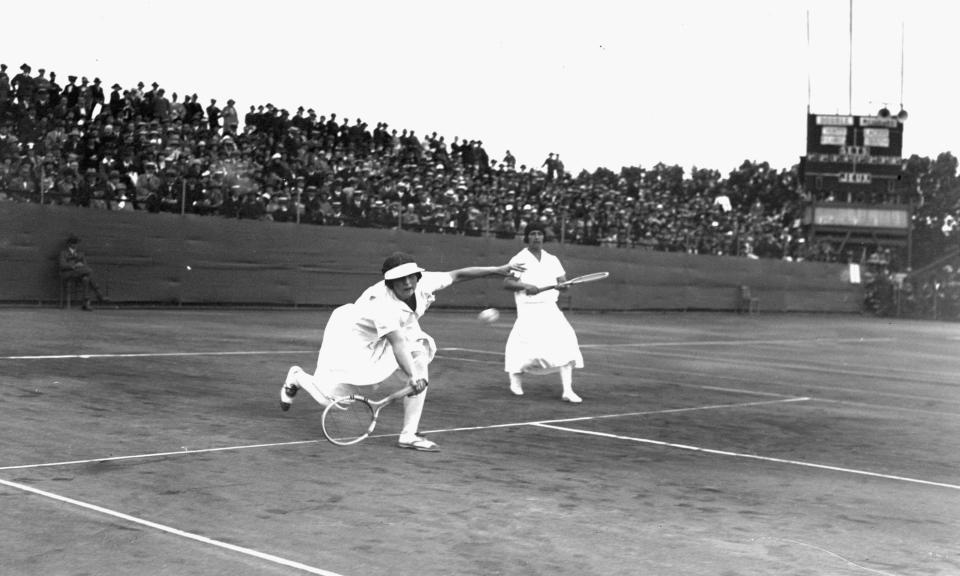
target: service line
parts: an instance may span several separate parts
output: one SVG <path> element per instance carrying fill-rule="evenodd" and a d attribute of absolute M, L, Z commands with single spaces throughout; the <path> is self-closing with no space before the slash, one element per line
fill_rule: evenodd
<path fill-rule="evenodd" d="M 813 468 L 858 475 L 919 484 L 938 487 L 960 490 L 960 485 L 936 482 L 913 478 L 821 464 L 742 453 L 698 447 L 689 445 L 671 443 L 657 440 L 633 437 L 601 432 L 560 426 L 550 423 L 543 422 L 532 424 L 536 426 L 574 433 L 655 445 L 716 455 L 748 459 Z"/>

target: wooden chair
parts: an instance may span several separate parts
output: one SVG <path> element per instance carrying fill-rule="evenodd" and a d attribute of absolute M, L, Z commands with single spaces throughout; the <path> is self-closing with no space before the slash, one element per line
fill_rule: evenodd
<path fill-rule="evenodd" d="M 745 285 L 741 285 L 739 288 L 739 298 L 737 308 L 738 313 L 748 312 L 748 314 L 759 313 L 759 299 L 753 295 L 749 286 Z"/>
<path fill-rule="evenodd" d="M 71 309 L 72 300 L 82 301 L 83 293 L 83 284 L 81 280 L 76 278 L 69 278 L 59 277 L 59 304 L 60 308 L 64 308 Z"/>

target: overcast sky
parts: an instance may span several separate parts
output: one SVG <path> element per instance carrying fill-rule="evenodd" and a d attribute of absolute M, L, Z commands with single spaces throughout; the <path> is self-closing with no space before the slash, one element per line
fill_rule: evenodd
<path fill-rule="evenodd" d="M 850 91 L 850 4 L 848 0 L 668 0 L 656 1 L 392 0 L 229 2 L 202 0 L 114 0 L 55 1 L 9 2 L 0 41 L 0 59 L 15 73 L 22 62 L 55 71 L 62 83 L 68 74 L 99 76 L 106 86 L 157 82 L 169 92 L 197 93 L 202 101 L 236 99 L 241 115 L 252 104 L 272 103 L 293 112 L 301 105 L 323 115 L 363 119 L 372 127 L 382 120 L 394 128 L 483 141 L 490 157 L 500 159 L 509 148 L 520 162 L 539 167 L 549 152 L 557 152 L 569 170 L 667 164 L 732 171 L 744 160 L 767 161 L 776 169 L 792 167 L 804 153 L 807 104 L 816 113 L 874 114 L 885 102 L 896 114 L 902 101 L 910 116 L 905 127 L 904 155 L 935 156 L 942 152 L 960 153 L 956 61 L 960 51 L 960 3 L 953 0 L 855 0 L 853 6 L 853 87 Z"/>

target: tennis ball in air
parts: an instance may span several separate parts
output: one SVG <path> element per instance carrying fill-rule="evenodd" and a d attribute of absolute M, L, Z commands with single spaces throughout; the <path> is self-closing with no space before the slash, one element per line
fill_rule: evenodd
<path fill-rule="evenodd" d="M 494 308 L 489 308 L 480 312 L 477 317 L 481 321 L 487 323 L 492 323 L 498 320 L 500 315 L 499 311 Z"/>

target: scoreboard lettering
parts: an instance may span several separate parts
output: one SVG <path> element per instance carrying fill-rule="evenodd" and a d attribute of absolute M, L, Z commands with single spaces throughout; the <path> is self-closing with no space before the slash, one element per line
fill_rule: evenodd
<path fill-rule="evenodd" d="M 838 174 L 838 180 L 840 183 L 851 184 L 872 184 L 872 179 L 871 174 L 865 173 L 846 172 Z"/>
<path fill-rule="evenodd" d="M 846 127 L 830 126 L 825 126 L 821 128 L 820 135 L 820 144 L 823 146 L 837 146 L 844 147 L 848 138 L 848 130 Z"/>
<path fill-rule="evenodd" d="M 815 117 L 817 126 L 854 126 L 854 116 L 827 115 L 817 115 Z"/>

